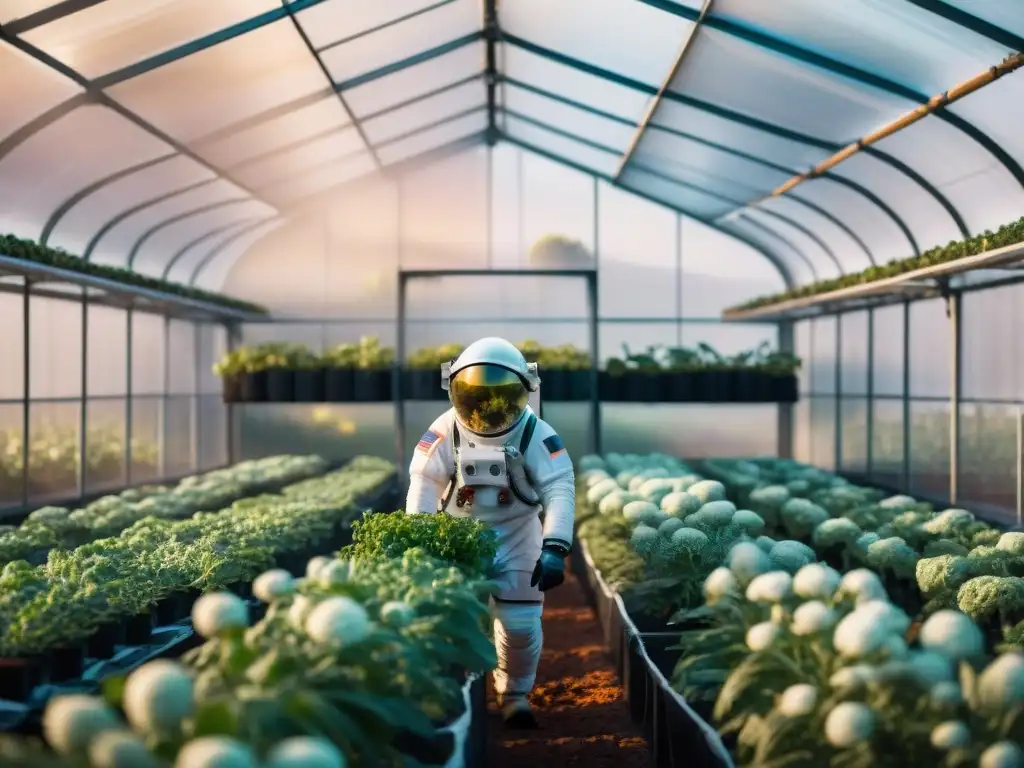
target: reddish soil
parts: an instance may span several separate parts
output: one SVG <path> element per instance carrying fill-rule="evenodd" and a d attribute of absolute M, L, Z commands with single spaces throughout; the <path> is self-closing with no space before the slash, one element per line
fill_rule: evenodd
<path fill-rule="evenodd" d="M 566 583 L 547 595 L 544 616 L 544 648 L 536 686 L 531 697 L 540 728 L 532 731 L 509 730 L 504 728 L 498 715 L 493 691 L 488 691 L 489 720 L 487 725 L 490 742 L 487 768 L 521 768 L 524 764 L 539 768 L 569 766 L 643 768 L 649 763 L 646 743 L 630 719 L 622 691 L 609 658 L 595 614 L 586 602 L 580 585 L 567 566 Z"/>

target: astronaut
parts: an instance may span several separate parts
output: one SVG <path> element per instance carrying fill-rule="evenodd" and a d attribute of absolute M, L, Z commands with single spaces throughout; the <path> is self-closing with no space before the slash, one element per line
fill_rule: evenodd
<path fill-rule="evenodd" d="M 496 564 L 498 586 L 491 599 L 498 664 L 492 678 L 504 721 L 508 727 L 531 728 L 537 725 L 527 697 L 534 685 L 542 644 L 542 618 L 544 592 L 564 582 L 564 559 L 570 553 L 573 537 L 575 492 L 572 462 L 556 432 L 531 410 L 528 393 L 538 391 L 540 380 L 536 364 L 529 364 L 514 345 L 501 338 L 485 338 L 471 344 L 455 361 L 442 365 L 442 386 L 447 389 L 452 407 L 433 422 L 416 446 L 410 468 L 410 484 L 406 505 L 406 513 L 432 513 L 443 510 L 454 516 L 471 516 L 489 526 L 498 537 Z"/>

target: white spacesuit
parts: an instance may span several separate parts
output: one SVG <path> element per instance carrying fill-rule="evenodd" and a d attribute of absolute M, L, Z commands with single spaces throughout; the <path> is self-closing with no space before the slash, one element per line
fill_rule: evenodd
<path fill-rule="evenodd" d="M 454 516 L 470 516 L 486 524 L 498 535 L 497 563 L 499 590 L 491 597 L 498 666 L 494 673 L 494 684 L 505 723 L 518 728 L 536 725 L 527 697 L 534 684 L 542 646 L 543 592 L 564 581 L 564 559 L 570 552 L 573 536 L 575 493 L 572 462 L 556 432 L 529 408 L 529 392 L 538 390 L 539 378 L 536 364 L 529 364 L 515 346 L 501 338 L 485 338 L 470 345 L 453 363 L 442 365 L 442 381 L 453 407 L 436 419 L 417 444 L 410 468 L 410 484 L 406 505 L 406 513 L 431 513 L 443 510 Z"/>

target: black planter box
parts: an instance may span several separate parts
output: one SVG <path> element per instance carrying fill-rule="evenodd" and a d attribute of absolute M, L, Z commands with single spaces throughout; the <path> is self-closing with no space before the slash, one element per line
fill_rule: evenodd
<path fill-rule="evenodd" d="M 358 369 L 353 372 L 353 393 L 355 402 L 392 402 L 392 373 L 391 369 L 373 370 Z"/>
<path fill-rule="evenodd" d="M 591 400 L 592 383 L 592 370 L 570 370 L 565 372 L 566 380 L 566 395 L 565 400 L 569 402 L 580 402 Z"/>
<path fill-rule="evenodd" d="M 568 400 L 569 378 L 569 371 L 558 369 L 549 369 L 540 371 L 542 397 L 546 400 L 562 402 Z"/>
<path fill-rule="evenodd" d="M 625 400 L 626 389 L 625 374 L 613 375 L 606 371 L 600 371 L 599 376 L 599 397 L 602 401 L 611 402 L 620 402 Z"/>
<path fill-rule="evenodd" d="M 772 382 L 771 386 L 772 394 L 772 401 L 784 403 L 795 403 L 798 399 L 798 388 L 797 377 L 794 375 L 786 376 L 771 376 Z"/>
<path fill-rule="evenodd" d="M 627 371 L 624 375 L 624 399 L 630 402 L 641 402 L 645 403 L 664 402 L 665 398 L 663 387 L 666 382 L 664 376 L 659 372 Z"/>
<path fill-rule="evenodd" d="M 404 400 L 423 401 L 438 401 L 447 399 L 447 392 L 441 387 L 441 378 L 439 369 L 433 368 L 429 369 L 407 369 L 403 371 L 403 396 Z"/>
<path fill-rule="evenodd" d="M 268 398 L 268 379 L 266 370 L 256 372 L 242 374 L 240 378 L 240 390 L 241 398 L 240 402 L 251 403 L 259 403 L 266 402 Z"/>
<path fill-rule="evenodd" d="M 51 649 L 50 654 L 50 682 L 58 683 L 81 679 L 85 669 L 86 647 L 83 643 L 82 645 Z"/>
<path fill-rule="evenodd" d="M 329 402 L 352 402 L 354 398 L 354 370 L 346 368 L 327 368 L 324 373 L 324 401 Z"/>
<path fill-rule="evenodd" d="M 89 639 L 86 646 L 86 653 L 89 658 L 98 659 L 109 659 L 115 655 L 116 647 L 125 644 L 125 624 L 115 621 L 100 625 Z"/>
<path fill-rule="evenodd" d="M 266 370 L 267 382 L 267 401 L 277 403 L 289 403 L 295 401 L 295 373 L 293 369 L 275 368 Z"/>
<path fill-rule="evenodd" d="M 223 401 L 226 403 L 236 403 L 243 402 L 243 388 L 242 379 L 243 375 L 239 374 L 228 375 L 222 376 L 222 385 Z"/>
<path fill-rule="evenodd" d="M 695 401 L 692 373 L 681 371 L 670 371 L 662 374 L 662 393 L 665 401 L 675 403 L 686 403 Z"/>
<path fill-rule="evenodd" d="M 125 621 L 125 645 L 132 646 L 149 644 L 154 627 L 154 616 L 152 612 L 148 611 L 131 617 Z"/>
<path fill-rule="evenodd" d="M 326 373 L 324 369 L 305 369 L 294 371 L 294 402 L 309 403 L 324 402 L 325 398 L 325 377 Z"/>

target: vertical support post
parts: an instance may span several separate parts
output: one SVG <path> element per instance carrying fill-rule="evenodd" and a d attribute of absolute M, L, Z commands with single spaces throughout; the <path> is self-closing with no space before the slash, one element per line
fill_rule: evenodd
<path fill-rule="evenodd" d="M 201 423 L 200 410 L 202 404 L 201 393 L 201 366 L 202 362 L 201 347 L 202 334 L 200 321 L 193 321 L 193 375 L 190 417 L 190 468 L 194 473 L 199 469 L 201 457 L 200 430 Z"/>
<path fill-rule="evenodd" d="M 676 343 L 678 347 L 683 347 L 683 276 L 682 245 L 682 233 L 683 219 L 681 215 L 677 214 L 676 219 L 675 257 L 676 267 L 676 315 L 677 319 L 676 326 Z"/>
<path fill-rule="evenodd" d="M 1016 412 L 1016 524 L 1018 529 L 1024 525 L 1024 409 L 1018 406 Z"/>
<path fill-rule="evenodd" d="M 133 348 L 134 311 L 132 307 L 128 307 L 125 312 L 126 324 L 126 371 L 125 394 L 125 411 L 124 418 L 125 426 L 124 457 L 124 469 L 123 474 L 125 486 L 131 485 L 133 474 L 133 380 L 134 353 Z"/>
<path fill-rule="evenodd" d="M 588 309 L 588 322 L 590 357 L 590 408 L 591 414 L 590 453 L 600 455 L 602 451 L 602 412 L 599 388 L 599 297 L 598 274 L 596 269 L 587 279 Z"/>
<path fill-rule="evenodd" d="M 79 498 L 84 497 L 86 491 L 88 466 L 87 453 L 88 407 L 88 340 L 89 334 L 88 289 L 83 288 L 81 303 L 80 354 L 80 407 L 78 423 L 78 443 L 77 484 L 76 493 Z"/>
<path fill-rule="evenodd" d="M 169 403 L 171 394 L 170 353 L 171 331 L 171 320 L 169 316 L 163 316 L 162 338 L 163 368 L 163 384 L 158 426 L 158 475 L 161 480 L 167 476 L 167 443 L 169 415 Z"/>
<path fill-rule="evenodd" d="M 229 402 L 226 406 L 226 413 L 227 429 L 226 433 L 227 443 L 227 460 L 229 465 L 234 465 L 240 458 L 240 432 L 241 428 L 235 404 Z M 241 329 L 237 323 L 230 323 L 225 326 L 227 337 L 227 349 L 228 353 L 235 351 L 241 343 Z"/>
<path fill-rule="evenodd" d="M 487 268 L 493 268 L 494 264 L 494 217 L 493 162 L 493 147 L 488 146 L 487 150 L 486 181 L 486 234 L 487 242 L 486 246 L 487 252 Z"/>
<path fill-rule="evenodd" d="M 902 473 L 904 490 L 909 491 L 911 487 L 911 424 L 910 391 L 911 371 L 910 360 L 911 322 L 910 302 L 906 301 L 903 305 L 903 383 L 902 390 L 903 454 L 903 464 Z"/>
<path fill-rule="evenodd" d="M 402 386 L 402 375 L 406 353 L 406 312 L 408 279 L 404 271 L 400 271 L 398 277 L 396 347 L 392 388 L 395 411 L 395 426 L 396 454 L 398 461 L 398 476 L 401 484 L 407 481 L 405 405 L 405 398 Z"/>
<path fill-rule="evenodd" d="M 777 404 L 777 457 L 782 458 L 792 458 L 794 454 L 794 424 L 795 408 L 793 403 L 781 402 Z M 779 351 L 783 353 L 794 353 L 794 323 L 790 321 L 779 321 L 778 326 L 778 343 Z"/>
<path fill-rule="evenodd" d="M 947 297 L 947 311 L 951 326 L 951 370 L 949 439 L 950 443 L 949 464 L 949 492 L 950 504 L 955 506 L 959 500 L 960 452 L 960 414 L 962 379 L 962 294 L 955 292 Z"/>
<path fill-rule="evenodd" d="M 23 284 L 22 321 L 22 363 L 23 367 L 22 378 L 23 403 L 21 456 L 22 460 L 22 500 L 24 508 L 28 506 L 30 493 L 30 455 L 29 448 L 31 441 L 30 427 L 31 423 L 31 356 L 30 352 L 31 344 L 30 318 L 31 314 L 31 281 L 26 277 Z"/>
<path fill-rule="evenodd" d="M 485 43 L 485 78 L 487 101 L 488 123 L 486 134 L 486 141 L 489 147 L 493 147 L 497 142 L 499 135 L 499 131 L 497 123 L 497 94 L 498 80 L 497 57 L 497 45 L 500 38 L 500 30 L 498 21 L 497 0 L 483 0 L 483 32 Z"/>
<path fill-rule="evenodd" d="M 835 318 L 834 387 L 835 412 L 834 417 L 834 471 L 842 472 L 843 462 L 842 448 L 843 444 L 843 403 L 842 380 L 842 334 L 843 314 L 838 314 Z"/>
<path fill-rule="evenodd" d="M 867 309 L 867 353 L 866 390 L 866 425 L 865 430 L 866 450 L 865 475 L 870 478 L 873 474 L 873 445 L 874 421 L 874 309 Z"/>

